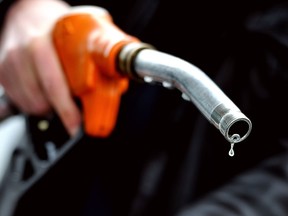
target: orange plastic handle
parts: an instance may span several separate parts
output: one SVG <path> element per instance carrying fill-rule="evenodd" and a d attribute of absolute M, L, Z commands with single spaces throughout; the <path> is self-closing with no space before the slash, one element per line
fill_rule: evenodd
<path fill-rule="evenodd" d="M 128 89 L 129 82 L 128 78 L 121 76 L 117 69 L 116 61 L 117 55 L 122 47 L 126 44 L 131 42 L 138 41 L 137 38 L 127 35 L 114 24 L 109 13 L 95 14 L 88 12 L 83 12 L 79 13 L 72 13 L 64 17 L 57 21 L 52 32 L 52 39 L 58 54 L 72 92 L 75 96 L 80 98 L 83 108 L 83 119 L 85 131 L 88 135 L 100 137 L 107 137 L 113 130 L 116 123 L 122 94 Z"/>

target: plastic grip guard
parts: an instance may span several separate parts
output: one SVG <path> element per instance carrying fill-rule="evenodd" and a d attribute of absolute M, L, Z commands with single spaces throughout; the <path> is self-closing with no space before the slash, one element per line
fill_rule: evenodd
<path fill-rule="evenodd" d="M 67 15 L 57 21 L 52 32 L 52 39 L 64 70 L 69 85 L 73 95 L 80 98 L 83 108 L 83 119 L 85 132 L 89 135 L 100 137 L 106 137 L 112 132 L 115 126 L 117 118 L 122 94 L 128 89 L 129 81 L 127 77 L 121 76 L 117 69 L 116 61 L 118 53 L 125 44 L 132 42 L 138 41 L 138 39 L 126 34 L 113 24 L 112 19 L 109 13 L 104 13 L 99 15 L 87 12 L 88 13 L 76 13 Z"/>

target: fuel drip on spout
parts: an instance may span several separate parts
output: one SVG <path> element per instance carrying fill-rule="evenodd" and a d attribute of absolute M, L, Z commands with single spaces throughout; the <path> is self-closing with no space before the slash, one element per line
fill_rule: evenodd
<path fill-rule="evenodd" d="M 231 147 L 229 151 L 229 156 L 233 157 L 234 155 L 234 151 L 233 146 L 234 148 L 234 143 L 232 141 L 231 146 Z"/>
<path fill-rule="evenodd" d="M 237 141 L 238 143 L 240 139 L 241 138 L 239 134 L 234 134 L 231 136 L 231 140 L 230 145 L 231 143 L 230 148 L 228 155 L 229 153 L 229 156 L 233 157 L 235 153 L 234 150 L 234 145 Z"/>

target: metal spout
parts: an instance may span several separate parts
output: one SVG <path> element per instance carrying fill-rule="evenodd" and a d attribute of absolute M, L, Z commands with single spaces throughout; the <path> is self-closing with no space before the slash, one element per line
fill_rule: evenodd
<path fill-rule="evenodd" d="M 200 111 L 222 134 L 230 143 L 235 143 L 240 142 L 247 138 L 251 131 L 252 127 L 252 123 L 228 97 L 223 92 L 202 70 L 188 62 L 177 57 L 152 49 L 147 44 L 137 43 L 132 43 L 125 46 L 119 54 L 119 66 L 120 70 L 123 74 L 127 74 L 131 77 L 148 81 L 160 82 L 165 86 L 174 87 L 181 91 L 185 99 L 191 101 Z"/>

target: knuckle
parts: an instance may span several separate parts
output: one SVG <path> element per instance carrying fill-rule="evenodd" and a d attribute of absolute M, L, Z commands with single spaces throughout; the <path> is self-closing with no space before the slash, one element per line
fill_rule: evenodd
<path fill-rule="evenodd" d="M 48 103 L 44 102 L 36 102 L 31 108 L 30 113 L 34 115 L 43 115 L 47 114 L 50 110 L 50 105 Z"/>

